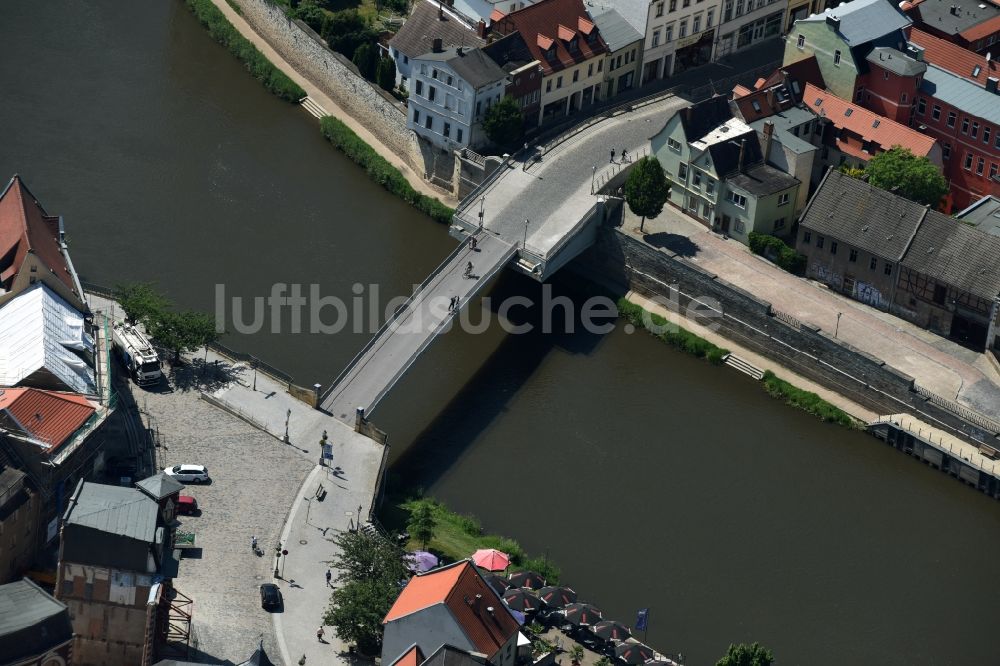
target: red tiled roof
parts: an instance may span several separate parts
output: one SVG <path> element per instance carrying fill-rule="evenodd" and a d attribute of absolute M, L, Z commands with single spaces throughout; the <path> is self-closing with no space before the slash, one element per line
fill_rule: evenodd
<path fill-rule="evenodd" d="M 735 100 L 746 95 L 751 94 L 752 90 L 742 85 L 738 84 L 733 88 L 733 96 Z"/>
<path fill-rule="evenodd" d="M 410 649 L 389 665 L 392 666 L 418 666 L 424 661 L 424 657 L 421 651 L 417 645 L 413 645 Z"/>
<path fill-rule="evenodd" d="M 494 22 L 499 21 L 507 15 L 499 9 L 493 9 L 490 15 L 489 19 L 491 23 Z"/>
<path fill-rule="evenodd" d="M 49 443 L 48 452 L 52 452 L 60 446 L 90 418 L 96 408 L 82 395 L 29 388 L 8 388 L 0 390 L 0 413 L 4 413 L 0 420 L 8 415 L 13 417 L 19 426 L 32 436 L 44 442 Z"/>
<path fill-rule="evenodd" d="M 873 112 L 844 100 L 807 82 L 804 94 L 803 101 L 815 114 L 824 116 L 836 126 L 844 128 L 866 140 L 871 141 L 886 150 L 896 145 L 906 148 L 918 156 L 928 156 L 935 144 L 935 139 Z M 857 156 L 867 159 L 871 155 L 858 152 Z M 845 144 L 839 144 L 840 149 L 850 148 Z"/>
<path fill-rule="evenodd" d="M 972 52 L 957 45 L 924 32 L 916 28 L 912 28 L 909 38 L 911 42 L 924 49 L 923 59 L 927 62 L 933 64 L 958 76 L 985 86 L 988 76 L 1000 77 L 1000 68 L 995 61 L 987 61 L 985 57 Z M 977 67 L 979 68 L 978 74 L 974 75 Z"/>
<path fill-rule="evenodd" d="M 541 0 L 535 4 L 527 6 L 507 15 L 493 24 L 493 29 L 501 35 L 520 32 L 534 59 L 540 62 L 545 73 L 565 68 L 607 52 L 607 46 L 598 30 L 590 20 L 582 0 Z M 575 52 L 569 52 L 569 41 L 576 37 L 578 46 Z M 555 59 L 546 58 L 546 50 L 555 47 Z M 558 39 L 553 39 L 548 35 L 557 35 Z M 592 45 L 589 38 L 596 38 Z"/>
<path fill-rule="evenodd" d="M 464 560 L 417 576 L 410 580 L 384 619 L 385 624 L 438 604 L 446 604 L 460 627 L 479 652 L 491 657 L 497 653 L 518 630 L 518 624 L 500 598 L 468 560 Z"/>
<path fill-rule="evenodd" d="M 966 41 L 971 42 L 988 37 L 988 36 L 1000 31 L 1000 16 L 995 16 L 960 33 L 960 34 Z"/>
<path fill-rule="evenodd" d="M 27 254 L 32 252 L 75 294 L 76 288 L 67 263 L 59 244 L 59 217 L 48 215 L 16 174 L 0 196 L 0 263 L 0 282 L 8 280 L 18 273 Z M 6 258 L 11 258 L 11 264 L 6 264 Z"/>

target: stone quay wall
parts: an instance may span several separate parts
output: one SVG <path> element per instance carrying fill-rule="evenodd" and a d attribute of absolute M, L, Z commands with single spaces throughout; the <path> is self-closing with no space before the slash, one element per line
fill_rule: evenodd
<path fill-rule="evenodd" d="M 967 440 L 998 446 L 997 425 L 987 419 L 920 388 L 914 379 L 882 361 L 831 336 L 819 328 L 799 321 L 774 309 L 770 304 L 704 270 L 671 251 L 652 247 L 616 228 L 603 227 L 595 244 L 578 261 L 576 267 L 597 281 L 618 289 L 627 288 L 682 308 L 695 301 L 722 314 L 710 322 L 718 324 L 720 334 L 779 363 L 812 380 L 880 414 L 907 412 Z"/>
<path fill-rule="evenodd" d="M 404 160 L 418 175 L 426 173 L 425 163 L 416 134 L 407 128 L 405 110 L 389 95 L 364 79 L 350 60 L 330 49 L 319 35 L 301 21 L 289 19 L 279 7 L 266 0 L 235 0 L 247 22 L 286 60 L 374 135 L 389 149 Z"/>

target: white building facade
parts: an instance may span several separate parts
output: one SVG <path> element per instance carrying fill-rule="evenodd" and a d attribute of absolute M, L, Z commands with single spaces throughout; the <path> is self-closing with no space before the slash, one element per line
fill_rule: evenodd
<path fill-rule="evenodd" d="M 769 39 L 776 38 L 781 34 L 783 20 L 788 4 L 788 0 L 723 0 L 718 42 L 714 58 L 722 58 Z"/>
<path fill-rule="evenodd" d="M 411 60 L 411 82 L 409 90 L 407 127 L 442 150 L 454 150 L 469 147 L 475 149 L 489 141 L 482 129 L 482 121 L 490 107 L 501 100 L 508 75 L 479 50 L 457 47 L 428 53 Z"/>
<path fill-rule="evenodd" d="M 649 5 L 646 26 L 642 74 L 642 83 L 675 75 L 687 69 L 711 62 L 722 8 L 722 0 L 652 0 Z"/>

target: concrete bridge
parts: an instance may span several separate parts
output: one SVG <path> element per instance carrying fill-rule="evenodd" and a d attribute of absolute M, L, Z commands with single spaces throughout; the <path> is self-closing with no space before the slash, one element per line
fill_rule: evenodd
<path fill-rule="evenodd" d="M 463 242 L 418 288 L 413 295 L 376 334 L 320 398 L 320 407 L 340 420 L 355 426 L 358 416 L 368 416 L 438 334 L 447 329 L 456 314 L 448 311 L 451 298 L 457 296 L 462 308 L 507 265 L 540 281 L 546 280 L 593 243 L 606 212 L 609 196 L 597 193 L 603 187 L 614 191 L 627 164 L 648 152 L 649 140 L 677 110 L 689 104 L 682 98 L 667 96 L 632 110 L 622 109 L 610 117 L 594 119 L 537 151 L 531 151 L 506 159 L 497 171 L 459 204 L 450 233 Z M 630 162 L 610 161 L 612 148 L 617 158 L 625 148 L 630 156 Z M 463 277 L 468 262 L 473 263 L 473 277 Z M 478 247 L 474 252 L 467 241 L 470 236 L 477 238 Z"/>

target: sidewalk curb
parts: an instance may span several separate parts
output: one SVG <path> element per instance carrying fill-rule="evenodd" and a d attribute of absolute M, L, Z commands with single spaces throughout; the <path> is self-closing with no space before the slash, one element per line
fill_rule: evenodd
<path fill-rule="evenodd" d="M 315 477 L 323 471 L 323 467 L 316 465 L 304 480 L 297 493 L 296 498 L 289 509 L 280 537 L 280 543 L 286 543 L 291 530 L 293 520 L 304 498 L 306 488 L 315 481 Z M 282 627 L 282 614 L 275 612 L 272 616 L 276 642 L 281 654 L 282 661 L 286 666 L 290 666 L 293 662 L 290 658 Z"/>

